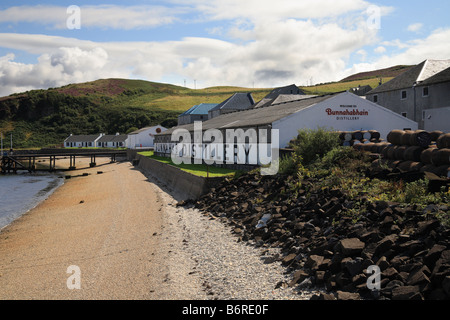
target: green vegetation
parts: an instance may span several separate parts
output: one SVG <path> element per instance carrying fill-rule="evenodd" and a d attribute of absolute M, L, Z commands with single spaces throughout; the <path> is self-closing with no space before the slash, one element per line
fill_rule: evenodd
<path fill-rule="evenodd" d="M 443 189 L 439 192 L 433 193 L 428 192 L 428 181 L 425 179 L 412 182 L 398 181 L 389 181 L 368 178 L 366 173 L 372 163 L 367 153 L 363 153 L 352 148 L 336 146 L 330 143 L 323 147 L 319 152 L 315 153 L 307 146 L 319 145 L 325 141 L 332 142 L 335 138 L 335 133 L 327 132 L 322 129 L 317 130 L 303 130 L 299 132 L 300 140 L 294 142 L 294 153 L 292 157 L 285 157 L 280 162 L 280 173 L 292 176 L 294 180 L 291 184 L 291 191 L 296 192 L 300 186 L 307 187 L 309 193 L 318 192 L 322 190 L 329 190 L 338 189 L 347 195 L 349 199 L 354 200 L 354 206 L 349 212 L 354 220 L 358 220 L 358 215 L 365 211 L 365 207 L 358 204 L 362 198 L 370 202 L 381 201 L 390 201 L 405 204 L 412 204 L 424 209 L 430 204 L 447 205 L 450 201 L 450 192 Z M 450 216 L 448 211 L 439 213 L 439 217 L 444 224 L 450 225 Z M 304 179 L 310 179 L 311 183 L 305 184 Z M 301 146 L 301 141 L 305 141 L 305 146 Z"/>
<path fill-rule="evenodd" d="M 131 132 L 139 128 L 160 124 L 165 127 L 177 126 L 177 116 L 194 105 L 202 103 L 219 103 L 226 99 L 236 92 L 252 92 L 256 100 L 265 96 L 272 89 L 259 89 L 253 90 L 234 87 L 217 87 L 197 90 L 171 85 L 139 80 L 111 79 L 104 79 L 86 83 L 72 84 L 59 88 L 54 88 L 46 90 L 34 90 L 0 98 L 0 130 L 5 138 L 13 134 L 13 148 L 22 148 L 45 147 L 62 144 L 63 140 L 71 134 L 92 134 L 103 133 L 110 134 Z"/>
<path fill-rule="evenodd" d="M 183 164 L 177 165 L 172 162 L 171 158 L 162 157 L 154 155 L 153 151 L 146 151 L 137 153 L 163 163 L 174 166 L 184 171 L 198 176 L 205 177 L 213 177 L 234 176 L 240 174 L 240 171 L 212 166 L 208 166 L 204 164 L 198 165 L 200 164 Z"/>
<path fill-rule="evenodd" d="M 127 133 L 143 127 L 160 124 L 165 127 L 171 127 L 176 125 L 178 115 L 195 105 L 202 103 L 220 103 L 236 92 L 251 92 L 255 101 L 259 101 L 273 89 L 267 88 L 253 89 L 227 86 L 206 88 L 195 90 L 178 86 L 139 80 L 113 79 L 103 79 L 85 83 L 67 85 L 60 88 L 53 88 L 46 90 L 35 90 L 11 95 L 7 97 L 0 98 L 0 131 L 5 138 L 13 134 L 13 148 L 30 148 L 58 146 L 71 134 L 96 134 L 101 132 L 106 134 Z M 379 77 L 367 79 L 352 80 L 318 85 L 310 87 L 300 87 L 307 94 L 326 94 L 340 92 L 355 87 L 369 84 L 374 88 L 378 85 Z M 383 82 L 391 79 L 384 77 Z"/>
<path fill-rule="evenodd" d="M 373 89 L 374 88 L 378 87 L 379 83 L 379 78 L 372 78 L 370 79 L 366 79 L 351 81 L 340 82 L 336 82 L 324 84 L 319 84 L 314 86 L 308 87 L 300 87 L 306 94 L 317 95 L 322 95 L 346 91 L 353 88 L 360 86 L 370 85 Z M 383 78 L 383 82 L 386 82 L 392 79 L 394 79 L 391 77 L 387 78 Z"/>

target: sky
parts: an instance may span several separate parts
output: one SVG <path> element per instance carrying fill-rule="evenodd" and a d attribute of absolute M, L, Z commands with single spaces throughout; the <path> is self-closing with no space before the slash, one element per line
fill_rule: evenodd
<path fill-rule="evenodd" d="M 35 89 L 43 89 L 108 78 L 139 79 L 172 84 L 196 89 L 214 86 L 239 86 L 249 88 L 271 88 L 293 84 L 301 86 L 341 80 L 351 74 L 399 65 L 417 64 L 427 59 L 450 59 L 450 1 L 440 0 L 417 1 L 313 0 L 187 0 L 145 1 L 141 0 L 121 1 L 110 0 L 107 4 L 94 1 L 18 1 L 2 0 L 0 4 L 0 96 Z"/>

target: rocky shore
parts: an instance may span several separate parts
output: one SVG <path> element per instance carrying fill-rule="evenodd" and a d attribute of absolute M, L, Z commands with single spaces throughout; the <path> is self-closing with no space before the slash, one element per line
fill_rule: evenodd
<path fill-rule="evenodd" d="M 429 205 L 423 210 L 416 206 L 383 201 L 370 202 L 364 196 L 351 200 L 341 190 L 325 188 L 315 193 L 307 193 L 306 189 L 300 189 L 295 199 L 289 191 L 289 184 L 292 177 L 280 175 L 274 176 L 261 176 L 257 174 L 246 174 L 236 179 L 228 179 L 199 199 L 180 202 L 179 206 L 197 208 L 206 215 L 213 216 L 232 227 L 233 232 L 240 241 L 249 241 L 261 248 L 279 248 L 279 254 L 268 257 L 265 263 L 280 262 L 292 276 L 292 280 L 276 284 L 282 287 L 321 288 L 327 293 L 316 295 L 310 299 L 327 299 L 350 300 L 362 299 L 423 300 L 439 300 L 450 299 L 450 230 L 441 224 L 436 215 L 448 213 L 448 206 Z M 356 214 L 353 209 L 357 204 L 368 209 Z M 367 272 L 374 265 L 380 274 Z M 373 275 L 379 276 L 380 283 L 373 282 Z M 302 185 L 315 183 L 306 178 Z M 368 283 L 380 284 L 369 289 Z"/>

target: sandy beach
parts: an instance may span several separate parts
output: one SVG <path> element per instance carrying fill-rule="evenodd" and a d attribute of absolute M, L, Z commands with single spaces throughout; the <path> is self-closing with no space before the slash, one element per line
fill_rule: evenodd
<path fill-rule="evenodd" d="M 70 172 L 73 177 L 69 179 L 45 201 L 1 231 L 0 236 L 0 299 L 146 299 L 151 295 L 153 265 L 152 256 L 158 246 L 159 237 L 154 236 L 161 230 L 163 206 L 151 186 L 141 172 L 134 170 L 129 162 L 109 164 L 106 160 L 94 169 L 86 166 L 88 160 L 80 159 L 77 164 L 78 170 Z M 67 273 L 68 266 L 78 266 L 81 273 L 81 290 L 68 289 L 67 280 L 73 273 Z M 81 175 L 88 172 L 88 176 Z"/>
<path fill-rule="evenodd" d="M 89 168 L 89 159 L 77 159 L 77 170 L 70 172 L 72 176 L 46 200 L 2 230 L 0 234 L 0 300 L 26 300 L 30 299 L 49 300 L 184 300 L 239 299 L 243 300 L 266 299 L 308 299 L 313 294 L 309 290 L 301 292 L 278 284 L 290 282 L 291 277 L 285 273 L 285 269 L 278 263 L 267 264 L 262 260 L 277 252 L 259 249 L 238 240 L 224 223 L 193 209 L 188 209 L 175 206 L 181 197 L 151 176 L 148 172 L 142 172 L 127 161 L 113 163 L 97 161 L 98 167 Z"/>

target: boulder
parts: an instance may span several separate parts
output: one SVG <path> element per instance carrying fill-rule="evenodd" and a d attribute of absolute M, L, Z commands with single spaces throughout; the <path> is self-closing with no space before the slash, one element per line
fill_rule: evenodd
<path fill-rule="evenodd" d="M 320 301 L 327 300 L 336 300 L 336 298 L 333 294 L 321 293 L 318 295 L 314 295 L 309 299 L 312 300 L 322 300 Z"/>
<path fill-rule="evenodd" d="M 356 293 L 341 291 L 339 290 L 335 293 L 337 293 L 337 300 L 360 300 L 361 298 L 359 294 L 360 293 Z"/>
<path fill-rule="evenodd" d="M 357 238 L 349 238 L 341 240 L 340 240 L 338 245 L 341 253 L 346 256 L 352 256 L 357 255 L 361 253 L 365 246 L 365 243 L 361 241 Z"/>
<path fill-rule="evenodd" d="M 395 300 L 423 300 L 423 296 L 421 295 L 419 286 L 399 286 L 392 289 L 392 299 Z"/>
<path fill-rule="evenodd" d="M 318 270 L 319 266 L 323 263 L 325 257 L 316 255 L 312 255 L 310 256 L 309 256 L 304 266 L 314 271 Z"/>

